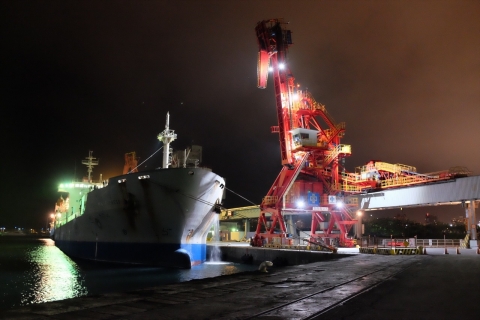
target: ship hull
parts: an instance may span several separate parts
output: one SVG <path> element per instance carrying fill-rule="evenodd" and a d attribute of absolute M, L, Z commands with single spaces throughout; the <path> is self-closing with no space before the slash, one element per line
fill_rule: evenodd
<path fill-rule="evenodd" d="M 77 195 L 78 190 L 74 188 L 64 188 L 63 192 L 68 192 L 70 199 L 69 206 L 55 224 L 54 238 L 56 246 L 69 256 L 85 259 L 119 263 L 128 263 L 183 268 L 189 268 L 206 260 L 206 237 L 214 219 L 215 204 L 221 203 L 225 183 L 224 179 L 207 169 L 199 168 L 173 168 L 128 174 L 109 179 L 108 183 L 105 187 L 91 190 L 83 190 L 83 194 Z"/>

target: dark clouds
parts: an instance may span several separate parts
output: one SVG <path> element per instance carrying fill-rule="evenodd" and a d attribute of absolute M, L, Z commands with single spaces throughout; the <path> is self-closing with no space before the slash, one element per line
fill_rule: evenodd
<path fill-rule="evenodd" d="M 371 159 L 416 166 L 419 172 L 431 172 L 462 164 L 478 174 L 480 170 L 479 122 L 480 80 L 480 3 L 476 1 L 198 1 L 187 1 L 3 1 L 0 10 L 0 35 L 2 40 L 0 101 L 1 105 L 2 187 L 0 198 L 0 223 L 39 221 L 53 206 L 57 181 L 82 173 L 80 162 L 92 149 L 102 164 L 93 172 L 107 177 L 122 171 L 123 153 L 135 150 L 144 160 L 157 149 L 156 135 L 163 130 L 165 113 L 170 110 L 172 127 L 180 136 L 174 147 L 181 148 L 192 141 L 204 146 L 204 162 L 227 179 L 229 188 L 258 203 L 267 191 L 280 169 L 278 138 L 268 131 L 276 122 L 273 91 L 256 89 L 256 44 L 254 29 L 257 20 L 282 17 L 290 21 L 294 44 L 289 53 L 289 65 L 298 82 L 310 89 L 317 101 L 322 102 L 337 121 L 348 123 L 344 143 L 352 144 L 353 156 L 346 161 L 349 171 Z M 229 193 L 227 205 L 249 205 Z"/>

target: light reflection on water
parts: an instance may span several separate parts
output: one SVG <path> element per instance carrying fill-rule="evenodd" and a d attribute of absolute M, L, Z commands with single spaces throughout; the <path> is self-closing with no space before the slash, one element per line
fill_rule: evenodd
<path fill-rule="evenodd" d="M 224 265 L 231 264 L 230 262 L 220 261 L 207 261 L 203 264 L 208 265 Z"/>
<path fill-rule="evenodd" d="M 88 294 L 88 290 L 83 286 L 83 280 L 76 263 L 63 253 L 56 247 L 51 239 L 38 239 L 43 243 L 31 249 L 27 258 L 30 264 L 31 268 L 25 276 L 25 283 L 29 289 L 22 293 L 21 305 L 35 303 L 40 303 L 49 301 L 62 300 L 70 298 L 82 296 Z"/>
<path fill-rule="evenodd" d="M 220 276 L 255 270 L 256 266 L 233 263 L 211 264 L 203 264 L 195 266 L 188 270 L 158 268 L 107 264 L 81 260 L 72 260 L 56 247 L 51 239 L 41 239 L 17 236 L 0 236 L 0 306 L 2 310 L 25 305 L 72 298 L 80 296 L 130 291 L 158 286 L 166 284 L 182 282 L 198 279 Z"/>

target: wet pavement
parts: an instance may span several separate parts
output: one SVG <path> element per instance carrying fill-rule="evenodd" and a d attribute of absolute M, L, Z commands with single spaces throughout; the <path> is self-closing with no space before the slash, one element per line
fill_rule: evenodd
<path fill-rule="evenodd" d="M 476 293 L 480 285 L 480 257 L 475 250 L 461 250 L 459 254 L 444 254 L 444 249 L 438 248 L 425 255 L 386 256 L 380 255 L 339 255 L 337 259 L 303 265 L 269 269 L 269 273 L 252 272 L 199 280 L 122 293 L 91 296 L 27 306 L 0 312 L 0 319 L 367 319 L 476 319 L 480 310 Z"/>
<path fill-rule="evenodd" d="M 346 320 L 379 319 L 459 319 L 466 320 L 479 318 L 480 310 L 480 296 L 478 292 L 480 288 L 480 257 L 475 250 L 460 249 L 460 255 L 456 254 L 444 255 L 441 249 L 431 249 L 432 255 L 421 256 L 407 269 L 359 296 L 353 297 L 335 308 L 309 319 L 342 319 Z M 450 248 L 446 251 L 450 252 Z"/>

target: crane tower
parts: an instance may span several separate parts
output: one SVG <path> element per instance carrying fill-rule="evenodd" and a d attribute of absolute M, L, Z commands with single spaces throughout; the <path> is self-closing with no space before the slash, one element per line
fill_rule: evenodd
<path fill-rule="evenodd" d="M 336 123 L 323 104 L 316 101 L 310 93 L 295 83 L 295 79 L 288 66 L 287 52 L 292 43 L 291 31 L 286 28 L 286 24 L 281 18 L 259 21 L 255 29 L 259 49 L 257 70 L 258 88 L 266 88 L 270 73 L 273 80 L 278 125 L 271 127 L 272 133 L 277 133 L 279 138 L 282 169 L 261 204 L 254 245 L 261 246 L 266 241 L 280 240 L 288 235 L 283 214 L 312 213 L 312 224 L 309 242 L 316 243 L 321 240 L 315 235 L 320 223 L 329 225 L 323 232 L 322 239 L 331 234 L 332 229 L 336 226 L 340 232 L 337 236 L 341 242 L 345 242 L 348 231 L 355 222 L 347 206 L 340 206 L 342 197 L 345 191 L 342 187 L 342 178 L 340 168 L 343 159 L 351 154 L 351 146 L 341 144 L 340 139 L 345 135 L 345 123 Z"/>

